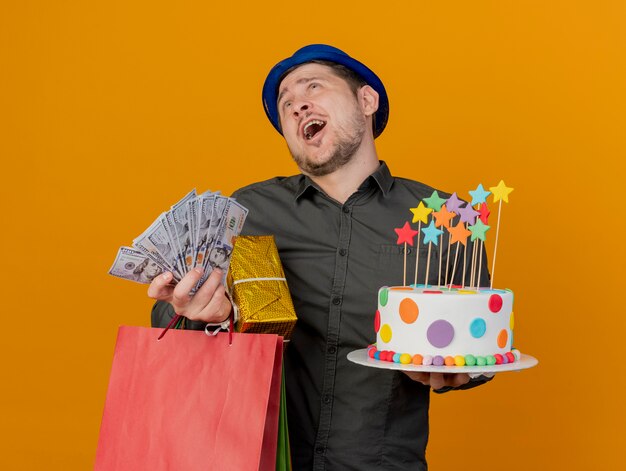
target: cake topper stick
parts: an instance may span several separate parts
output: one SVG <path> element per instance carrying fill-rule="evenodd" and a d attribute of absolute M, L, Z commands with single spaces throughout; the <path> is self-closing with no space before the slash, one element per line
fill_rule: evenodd
<path fill-rule="evenodd" d="M 433 220 L 431 220 L 430 224 L 425 228 L 422 229 L 422 231 L 425 235 L 423 242 L 424 244 L 428 243 L 429 245 L 427 264 L 426 271 L 425 281 L 425 285 L 428 286 L 429 276 L 430 263 L 432 244 L 438 245 L 438 237 L 443 231 L 436 228 Z"/>
<path fill-rule="evenodd" d="M 463 269 L 462 286 L 463 290 L 465 287 L 466 274 L 467 260 L 467 245 L 465 245 L 464 248 L 464 256 Z"/>
<path fill-rule="evenodd" d="M 478 219 L 474 225 L 469 227 L 471 234 L 471 239 L 473 243 L 476 239 L 480 239 L 484 244 L 485 240 L 485 232 L 490 229 L 490 226 L 484 224 L 482 220 Z M 474 254 L 475 252 L 474 268 L 472 276 L 472 286 L 474 286 L 474 277 L 476 274 L 476 288 L 479 284 L 480 270 L 482 266 L 482 247 L 481 245 L 480 257 L 480 261 L 476 260 L 478 256 L 478 245 L 474 243 Z"/>
<path fill-rule="evenodd" d="M 445 276 L 444 281 L 444 285 L 447 285 L 448 283 L 449 263 L 449 259 L 451 247 L 451 239 L 449 234 L 448 236 L 448 245 L 447 249 L 446 266 Z M 455 265 L 456 263 L 456 254 L 455 256 Z M 458 252 L 458 246 L 457 248 L 457 254 Z"/>
<path fill-rule="evenodd" d="M 460 220 L 455 227 L 448 228 L 449 235 L 448 239 L 449 247 L 451 243 L 456 244 L 456 248 L 455 257 L 452 274 L 450 281 L 450 289 L 454 279 L 457 262 L 458 260 L 459 244 L 463 244 L 466 253 L 466 244 L 467 238 L 471 233 Z M 465 278 L 465 264 L 464 262 L 463 273 L 463 281 Z M 464 255 L 464 261 L 466 258 Z M 464 280 L 463 283 L 464 286 Z"/>
<path fill-rule="evenodd" d="M 431 251 L 432 243 L 429 242 L 428 248 L 428 252 L 426 269 L 424 286 L 428 288 L 429 276 L 430 261 L 431 255 Z"/>
<path fill-rule="evenodd" d="M 442 263 L 442 259 L 443 249 L 442 251 L 443 243 L 443 232 L 440 236 L 440 243 L 439 248 L 440 246 L 439 255 L 439 260 L 438 281 L 438 287 L 441 287 L 441 283 Z"/>
<path fill-rule="evenodd" d="M 449 284 L 447 283 L 448 288 L 451 289 L 452 287 L 453 282 L 455 274 L 457 262 L 458 261 L 459 243 L 457 242 L 455 246 L 455 254 L 453 268 Z M 448 281 L 446 278 L 446 282 Z"/>
<path fill-rule="evenodd" d="M 448 231 L 448 246 L 446 264 L 445 284 L 448 285 L 448 278 L 449 262 L 450 252 L 451 246 L 455 243 L 451 241 L 452 237 L 450 230 L 455 216 L 459 215 L 459 211 L 465 203 L 459 199 L 455 191 L 446 202 L 446 206 L 447 210 L 453 213 L 450 223 L 447 227 Z M 455 256 L 455 266 L 458 255 L 458 244 L 457 244 Z"/>
<path fill-rule="evenodd" d="M 403 270 L 403 286 L 406 286 L 406 270 L 407 248 L 407 244 L 408 243 L 404 242 L 404 247 L 403 251 L 404 253 L 403 260 L 404 258 L 403 265 L 404 265 Z"/>
<path fill-rule="evenodd" d="M 450 228 L 450 222 L 455 215 L 455 213 L 448 210 L 446 204 L 442 204 L 437 211 L 433 212 L 433 216 L 435 220 L 435 227 L 444 227 L 448 229 Z M 442 285 L 441 280 L 442 264 L 443 266 L 442 258 L 443 252 L 441 249 L 443 245 L 443 230 L 440 235 L 440 240 L 441 244 L 439 254 L 438 286 L 441 287 Z M 446 264 L 448 263 L 447 256 L 446 258 Z"/>
<path fill-rule="evenodd" d="M 496 187 L 489 187 L 493 195 L 493 202 L 499 202 L 496 229 L 495 241 L 493 258 L 492 262 L 491 279 L 490 288 L 494 289 L 493 288 L 493 284 L 495 269 L 496 258 L 499 232 L 502 201 L 508 203 L 508 196 L 513 190 L 513 188 L 506 187 L 502 179 Z"/>
<path fill-rule="evenodd" d="M 428 224 L 428 215 L 433 212 L 433 209 L 426 207 L 423 202 L 420 202 L 417 207 L 413 208 L 409 208 L 413 215 L 412 223 L 418 222 L 418 235 L 416 249 L 416 262 L 414 284 L 417 284 L 418 271 L 419 263 L 419 257 L 420 237 L 422 229 L 421 223 Z"/>
<path fill-rule="evenodd" d="M 419 264 L 419 253 L 421 229 L 421 219 L 418 224 L 418 230 L 416 248 L 416 259 L 415 268 L 414 281 L 414 285 L 417 285 L 417 281 Z"/>
<path fill-rule="evenodd" d="M 411 228 L 409 222 L 407 221 L 402 228 L 395 228 L 394 231 L 398 234 L 397 244 L 399 245 L 404 244 L 404 259 L 403 282 L 403 286 L 406 286 L 406 265 L 407 247 L 407 243 L 413 247 L 413 239 L 417 232 Z"/>
<path fill-rule="evenodd" d="M 482 266 L 482 258 L 484 243 L 482 240 L 480 244 L 479 264 L 478 273 L 476 283 L 476 287 L 480 289 L 480 285 Z"/>
<path fill-rule="evenodd" d="M 472 246 L 471 271 L 470 269 L 470 283 L 469 287 L 471 288 L 474 286 L 475 274 L 475 270 L 477 245 L 476 243 L 473 243 Z"/>

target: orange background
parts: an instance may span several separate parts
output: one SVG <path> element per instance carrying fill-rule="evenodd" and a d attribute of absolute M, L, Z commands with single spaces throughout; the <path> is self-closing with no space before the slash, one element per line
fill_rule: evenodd
<path fill-rule="evenodd" d="M 624 174 L 626 107 L 626 4 L 622 1 L 534 1 L 292 2 L 234 2 L 92 1 L 23 1 L 0 5 L 0 151 L 2 158 L 2 268 L 3 303 L 0 468 L 15 470 L 84 470 L 93 464 L 117 328 L 121 324 L 148 325 L 150 305 L 144 287 L 106 275 L 119 245 L 127 245 L 161 212 L 192 188 L 231 191 L 247 183 L 296 171 L 283 142 L 264 117 L 260 97 L 261 84 L 270 66 L 308 42 L 325 42 L 339 46 L 371 66 L 384 80 L 391 99 L 391 119 L 377 147 L 395 174 L 421 180 L 464 196 L 479 183 L 493 187 L 501 178 L 515 189 L 503 210 L 495 285 L 515 290 L 516 343 L 520 350 L 540 358 L 540 366 L 524 372 L 500 374 L 488 387 L 433 397 L 428 457 L 433 470 L 618 469 L 623 465 L 619 454 L 625 438 L 624 376 L 621 365 L 626 314 L 618 298 L 624 267 Z"/>

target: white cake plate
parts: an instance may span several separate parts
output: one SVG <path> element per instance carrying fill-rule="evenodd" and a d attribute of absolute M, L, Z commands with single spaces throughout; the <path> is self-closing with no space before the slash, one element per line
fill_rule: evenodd
<path fill-rule="evenodd" d="M 367 353 L 367 349 L 361 349 L 350 352 L 347 356 L 348 360 L 360 365 L 384 369 L 398 370 L 412 372 L 459 373 L 466 373 L 472 376 L 485 373 L 496 373 L 510 371 L 517 371 L 533 367 L 538 364 L 538 360 L 534 357 L 525 354 L 521 354 L 520 360 L 512 363 L 496 365 L 474 366 L 446 366 L 403 364 L 385 361 L 376 360 L 369 357 Z"/>

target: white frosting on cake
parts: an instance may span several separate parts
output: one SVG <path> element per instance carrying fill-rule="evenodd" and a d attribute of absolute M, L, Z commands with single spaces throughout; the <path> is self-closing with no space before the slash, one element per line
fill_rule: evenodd
<path fill-rule="evenodd" d="M 442 356 L 472 355 L 484 357 L 497 354 L 504 355 L 512 350 L 513 330 L 513 294 L 510 290 L 488 289 L 449 289 L 445 287 L 384 287 L 379 290 L 378 303 L 375 325 L 377 336 L 377 351 L 387 350 L 400 354 Z"/>

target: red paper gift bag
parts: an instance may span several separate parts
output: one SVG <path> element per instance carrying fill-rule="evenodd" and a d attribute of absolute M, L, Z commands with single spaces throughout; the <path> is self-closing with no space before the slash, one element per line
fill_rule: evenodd
<path fill-rule="evenodd" d="M 227 333 L 208 336 L 202 331 L 170 330 L 161 340 L 156 341 L 162 329 L 123 326 L 119 329 L 96 455 L 95 470 L 185 470 L 275 470 L 276 458 L 283 344 L 282 337 L 269 334 L 233 334 L 231 345 Z"/>

